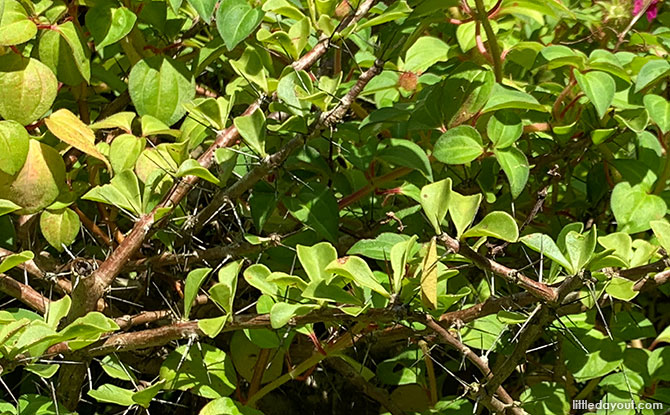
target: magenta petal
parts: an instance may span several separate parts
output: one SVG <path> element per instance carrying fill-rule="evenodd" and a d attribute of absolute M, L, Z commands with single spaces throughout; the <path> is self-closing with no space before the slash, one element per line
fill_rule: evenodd
<path fill-rule="evenodd" d="M 644 4 L 644 0 L 635 0 L 634 4 L 633 15 L 637 15 L 642 9 Z"/>
<path fill-rule="evenodd" d="M 656 0 L 655 1 L 654 0 L 648 9 L 647 8 L 646 16 L 648 21 L 650 22 L 656 18 L 658 14 L 658 1 Z"/>

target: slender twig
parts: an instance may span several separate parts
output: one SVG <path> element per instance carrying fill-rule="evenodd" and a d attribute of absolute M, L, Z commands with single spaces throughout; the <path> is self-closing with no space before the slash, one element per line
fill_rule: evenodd
<path fill-rule="evenodd" d="M 441 340 L 453 348 L 469 361 L 474 364 L 485 377 L 487 379 L 492 379 L 493 375 L 487 362 L 475 353 L 468 347 L 451 334 L 443 327 L 429 316 L 426 316 L 424 323 L 430 328 L 438 334 Z M 499 406 L 494 404 L 499 412 L 502 409 L 501 414 L 508 413 L 518 415 L 526 414 L 522 409 L 514 406 L 514 402 L 510 395 L 502 386 L 498 386 L 495 391 L 505 405 L 504 409 Z M 485 406 L 490 406 L 493 395 L 489 393 L 484 400 Z M 485 388 L 479 388 L 478 392 L 483 393 L 487 393 Z"/>
<path fill-rule="evenodd" d="M 557 298 L 555 291 L 547 285 L 529 278 L 516 269 L 512 269 L 479 254 L 471 249 L 466 243 L 461 243 L 444 232 L 439 238 L 446 248 L 455 253 L 458 253 L 471 260 L 479 269 L 488 270 L 510 282 L 519 286 L 538 298 L 554 303 Z"/>
<path fill-rule="evenodd" d="M 268 364 L 269 359 L 273 349 L 264 348 L 260 350 L 254 369 L 248 392 L 247 397 L 248 398 L 252 397 L 259 389 Z"/>
<path fill-rule="evenodd" d="M 497 39 L 490 23 L 488 13 L 485 8 L 483 0 L 475 0 L 477 19 L 482 25 L 487 36 L 487 40 L 493 65 L 496 82 L 501 83 L 503 78 L 502 73 L 502 69 L 501 54 Z"/>
<path fill-rule="evenodd" d="M 619 35 L 617 39 L 617 42 L 613 50 L 615 53 L 623 42 L 626 36 L 641 17 L 643 15 L 644 15 L 653 2 L 653 0 L 646 0 L 643 5 L 639 12 L 632 18 L 628 25 Z"/>

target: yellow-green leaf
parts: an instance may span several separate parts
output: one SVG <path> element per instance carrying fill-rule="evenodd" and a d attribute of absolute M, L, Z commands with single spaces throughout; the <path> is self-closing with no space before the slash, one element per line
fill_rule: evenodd
<path fill-rule="evenodd" d="M 87 154 L 104 162 L 111 172 L 111 166 L 103 154 L 99 152 L 95 145 L 95 135 L 92 129 L 81 121 L 77 116 L 67 109 L 60 109 L 49 116 L 45 121 L 47 126 L 52 133 L 57 137 L 68 144 Z"/>
<path fill-rule="evenodd" d="M 421 294 L 424 305 L 432 309 L 436 309 L 438 307 L 437 302 L 437 284 L 438 270 L 437 265 L 438 259 L 436 245 L 436 237 L 433 237 L 429 244 L 428 251 L 425 257 L 422 265 L 421 286 Z"/>

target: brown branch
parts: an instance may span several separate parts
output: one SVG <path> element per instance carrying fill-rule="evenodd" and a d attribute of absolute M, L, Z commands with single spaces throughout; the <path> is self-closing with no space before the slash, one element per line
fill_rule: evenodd
<path fill-rule="evenodd" d="M 73 301 L 71 309 L 66 321 L 70 322 L 94 309 L 97 302 L 123 268 L 125 264 L 140 247 L 150 233 L 155 224 L 157 211 L 168 208 L 168 212 L 164 212 L 164 219 L 168 217 L 200 179 L 196 176 L 187 176 L 177 183 L 168 193 L 162 202 L 157 205 L 151 212 L 142 216 L 136 223 L 124 240 L 101 265 L 92 277 L 94 281 L 88 285 L 87 290 L 73 293 Z M 218 134 L 214 142 L 198 159 L 201 166 L 207 169 L 211 167 L 214 161 L 214 154 L 217 149 L 230 146 L 238 139 L 240 133 L 232 126 Z M 309 52 L 293 64 L 294 69 L 301 70 L 310 66 L 324 54 L 330 42 L 325 41 L 319 43 Z M 367 0 L 359 6 L 357 13 L 348 17 L 343 21 L 342 28 L 345 29 L 352 26 L 366 14 L 375 2 L 375 0 Z M 242 115 L 249 115 L 262 106 L 259 100 L 250 105 Z"/>
<path fill-rule="evenodd" d="M 666 268 L 670 267 L 670 259 L 666 258 L 661 259 L 652 263 L 643 265 L 636 267 L 631 268 L 624 270 L 620 270 L 616 272 L 617 276 L 631 280 L 636 281 L 641 277 L 653 272 L 661 272 Z"/>
<path fill-rule="evenodd" d="M 127 330 L 133 327 L 140 325 L 152 323 L 170 318 L 172 316 L 176 317 L 171 310 L 157 310 L 155 311 L 145 311 L 135 315 L 129 315 L 118 317 L 115 320 L 116 324 L 120 327 L 121 330 Z M 208 295 L 198 295 L 192 305 L 201 305 L 206 304 L 209 300 Z"/>
<path fill-rule="evenodd" d="M 476 366 L 486 379 L 492 379 L 493 375 L 486 361 L 480 357 L 468 347 L 447 331 L 444 327 L 427 315 L 424 322 L 427 326 L 437 333 L 443 341 L 461 354 L 465 358 Z M 483 402 L 490 409 L 503 410 L 499 413 L 504 414 L 508 413 L 518 415 L 526 414 L 524 410 L 514 406 L 514 401 L 506 390 L 502 386 L 498 386 L 496 392 L 505 405 L 504 409 L 497 405 L 490 403 L 494 396 L 488 395 Z M 485 388 L 479 388 L 479 391 L 486 392 Z"/>
<path fill-rule="evenodd" d="M 87 229 L 89 229 L 96 238 L 101 242 L 109 247 L 113 247 L 113 244 L 109 237 L 101 230 L 97 224 L 90 219 L 75 205 L 73 205 L 72 208 L 74 212 L 78 215 L 81 221 Z"/>
<path fill-rule="evenodd" d="M 16 266 L 16 268 L 23 270 L 34 277 L 46 281 L 53 282 L 58 290 L 63 293 L 70 293 L 72 288 L 71 282 L 65 278 L 57 277 L 53 279 L 50 279 L 47 274 L 39 268 L 33 259 L 31 259 Z M 0 247 L 0 259 L 16 253 L 13 252 Z"/>
<path fill-rule="evenodd" d="M 255 394 L 259 389 L 262 382 L 263 376 L 268 365 L 268 363 L 272 350 L 268 348 L 264 348 L 260 350 L 257 361 L 255 365 L 252 377 L 248 391 L 247 398 L 249 398 Z"/>
<path fill-rule="evenodd" d="M 483 256 L 473 250 L 465 243 L 461 243 L 444 232 L 439 238 L 446 248 L 455 253 L 458 253 L 469 259 L 479 268 L 484 270 L 488 270 L 502 277 L 507 281 L 517 285 L 524 289 L 538 298 L 548 301 L 552 303 L 556 301 L 557 296 L 553 289 L 547 285 L 529 278 L 524 275 L 518 270 L 509 268 L 501 264 Z"/>
<path fill-rule="evenodd" d="M 128 261 L 140 248 L 151 232 L 155 225 L 161 226 L 165 224 L 175 208 L 195 186 L 200 179 L 196 176 L 187 176 L 174 185 L 161 202 L 150 212 L 142 216 L 135 224 L 133 228 L 119 245 L 91 276 L 86 278 L 81 278 L 83 283 L 78 284 L 72 295 L 72 305 L 66 320 L 67 324 L 95 309 L 98 302 Z M 214 154 L 219 148 L 231 146 L 240 137 L 236 127 L 232 126 L 217 135 L 214 142 L 198 159 L 199 164 L 206 169 L 210 168 L 214 161 Z M 85 365 L 72 367 L 68 372 L 79 371 L 70 375 L 77 381 L 66 383 L 59 383 L 58 395 L 63 398 L 63 402 L 68 409 L 74 409 L 77 405 L 83 377 L 81 371 L 86 369 Z M 295 63 L 293 67 L 299 70 L 309 67 L 321 57 L 329 47 L 329 41 L 320 42 L 308 53 Z M 352 26 L 368 12 L 376 0 L 367 0 L 359 6 L 358 12 L 345 18 L 341 27 L 345 29 Z M 248 106 L 243 115 L 248 115 L 261 107 L 262 98 Z M 164 214 L 163 219 L 160 223 L 156 225 L 156 215 L 160 211 Z M 115 99 L 105 110 L 110 110 Z"/>
<path fill-rule="evenodd" d="M 517 366 L 519 361 L 525 359 L 527 351 L 530 347 L 545 331 L 545 327 L 550 323 L 558 316 L 557 309 L 554 304 L 542 303 L 538 307 L 528 322 L 524 323 L 524 327 L 518 337 L 518 341 L 512 353 L 504 359 L 501 359 L 493 370 L 493 375 L 486 385 L 486 390 L 490 393 L 498 389 L 506 379 L 510 376 Z M 563 281 L 556 291 L 557 298 L 556 303 L 559 304 L 569 293 L 579 289 L 582 285 L 582 280 L 578 277 L 574 276 L 568 278 Z"/>
<path fill-rule="evenodd" d="M 222 207 L 241 196 L 245 192 L 275 169 L 281 165 L 292 152 L 311 139 L 319 136 L 323 130 L 337 124 L 344 116 L 367 83 L 382 71 L 383 61 L 377 60 L 373 66 L 361 74 L 357 82 L 340 101 L 334 109 L 320 116 L 308 136 L 299 134 L 288 142 L 276 153 L 267 156 L 255 167 L 239 180 L 225 190 L 218 191 L 213 197 L 210 203 L 199 212 L 192 224 L 194 232 L 198 232 L 215 217 Z"/>
<path fill-rule="evenodd" d="M 29 286 L 19 282 L 9 276 L 4 274 L 0 274 L 0 290 L 6 294 L 17 299 L 31 308 L 42 314 L 45 313 L 50 300 Z"/>
<path fill-rule="evenodd" d="M 165 252 L 161 254 L 150 257 L 128 261 L 122 268 L 123 272 L 135 271 L 148 268 L 148 267 L 157 268 L 178 265 L 184 265 L 188 264 L 193 265 L 214 261 L 219 261 L 229 257 L 236 258 L 256 253 L 263 249 L 265 245 L 253 245 L 245 241 L 246 242 L 236 242 L 226 246 L 219 246 L 202 250 L 195 250 L 192 252 L 184 254 L 180 254 L 169 252 Z M 279 236 L 275 240 L 280 241 Z"/>

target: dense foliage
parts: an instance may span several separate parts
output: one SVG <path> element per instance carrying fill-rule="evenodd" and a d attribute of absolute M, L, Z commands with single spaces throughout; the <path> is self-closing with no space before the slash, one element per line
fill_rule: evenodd
<path fill-rule="evenodd" d="M 573 401 L 661 404 L 596 413 L 661 414 L 670 410 L 669 281 L 670 131 L 670 15 L 659 0 L 185 0 L 0 0 L 0 414 L 27 414 L 339 414 L 567 414 Z"/>

